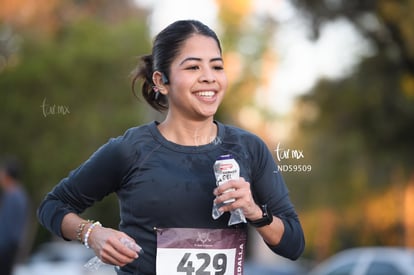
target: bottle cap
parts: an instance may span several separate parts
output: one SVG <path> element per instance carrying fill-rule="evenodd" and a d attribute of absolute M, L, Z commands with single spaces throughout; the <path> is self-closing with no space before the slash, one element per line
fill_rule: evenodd
<path fill-rule="evenodd" d="M 233 156 L 230 154 L 225 154 L 227 155 L 222 155 L 217 158 L 217 160 L 220 160 L 233 159 Z"/>

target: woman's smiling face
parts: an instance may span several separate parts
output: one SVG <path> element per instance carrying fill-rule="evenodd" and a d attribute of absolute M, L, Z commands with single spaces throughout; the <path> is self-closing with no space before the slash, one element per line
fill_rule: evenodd
<path fill-rule="evenodd" d="M 184 118 L 194 120 L 202 120 L 213 117 L 217 110 L 222 100 L 227 87 L 227 79 L 224 71 L 221 53 L 217 43 L 213 38 L 206 36 L 197 34 L 189 37 L 183 44 L 178 55 L 173 61 L 170 68 L 169 77 L 169 85 L 166 85 L 168 93 L 169 111 Z"/>

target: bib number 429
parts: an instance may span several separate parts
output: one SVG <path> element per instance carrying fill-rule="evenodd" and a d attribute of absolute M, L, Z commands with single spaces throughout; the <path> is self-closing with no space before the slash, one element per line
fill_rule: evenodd
<path fill-rule="evenodd" d="M 227 268 L 227 258 L 226 254 L 222 253 L 214 254 L 216 255 L 211 255 L 207 253 L 198 253 L 194 254 L 190 253 L 185 253 L 182 258 L 177 267 L 177 272 L 184 273 L 187 275 L 225 275 Z M 207 271 L 213 269 L 213 271 Z"/>

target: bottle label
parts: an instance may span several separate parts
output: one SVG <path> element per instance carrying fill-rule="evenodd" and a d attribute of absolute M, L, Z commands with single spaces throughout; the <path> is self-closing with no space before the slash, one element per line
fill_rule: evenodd
<path fill-rule="evenodd" d="M 239 166 L 235 159 L 230 155 L 221 155 L 217 160 L 214 165 L 214 171 L 216 179 L 216 185 L 218 186 L 230 180 L 235 180 L 239 179 Z M 224 202 L 225 204 L 230 203 L 235 201 L 235 199 L 229 199 Z M 229 190 L 225 192 L 229 192 L 233 190 L 234 189 Z"/>

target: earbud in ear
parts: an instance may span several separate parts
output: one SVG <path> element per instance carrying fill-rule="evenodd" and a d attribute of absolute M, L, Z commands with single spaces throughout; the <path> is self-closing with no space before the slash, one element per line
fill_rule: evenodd
<path fill-rule="evenodd" d="M 161 77 L 162 75 L 162 80 L 163 84 L 169 84 L 169 81 L 167 77 L 163 72 L 162 74 Z"/>

